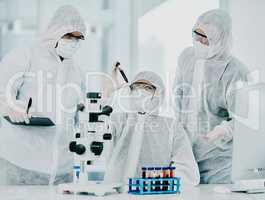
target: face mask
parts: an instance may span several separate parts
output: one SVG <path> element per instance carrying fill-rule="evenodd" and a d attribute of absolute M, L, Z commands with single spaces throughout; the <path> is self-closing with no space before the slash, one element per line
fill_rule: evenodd
<path fill-rule="evenodd" d="M 140 88 L 132 91 L 131 98 L 131 107 L 132 111 L 135 111 L 145 113 L 151 113 L 157 110 L 157 109 L 159 105 L 159 98 L 155 96 L 153 96 L 153 94 L 148 91 L 144 90 L 146 89 L 140 89 Z"/>
<path fill-rule="evenodd" d="M 80 41 L 78 40 L 61 39 L 60 39 L 58 42 L 58 44 L 56 49 L 56 53 L 60 56 L 67 59 L 68 58 L 72 58 L 73 56 L 79 48 L 80 46 Z"/>
<path fill-rule="evenodd" d="M 199 59 L 207 59 L 209 54 L 209 48 L 210 50 L 209 46 L 205 45 L 198 41 L 194 40 L 193 42 L 193 46 L 195 51 L 195 57 Z"/>
<path fill-rule="evenodd" d="M 207 59 L 211 58 L 217 54 L 217 52 L 216 50 L 222 49 L 219 47 L 221 46 L 220 41 L 218 44 L 210 46 L 205 45 L 198 41 L 194 40 L 193 42 L 193 46 L 195 50 L 195 54 L 196 58 L 201 59 Z"/>

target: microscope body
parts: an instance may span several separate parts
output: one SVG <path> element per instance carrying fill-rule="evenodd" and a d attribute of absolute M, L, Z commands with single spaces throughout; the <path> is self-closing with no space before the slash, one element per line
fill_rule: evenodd
<path fill-rule="evenodd" d="M 74 139 L 69 146 L 69 150 L 74 153 L 74 165 L 73 170 L 74 180 L 74 184 L 86 185 L 92 182 L 100 183 L 104 181 L 104 177 L 106 169 L 106 165 L 108 161 L 112 147 L 112 138 L 111 127 L 109 117 L 112 111 L 112 107 L 106 106 L 102 107 L 102 101 L 100 93 L 87 93 L 87 97 L 85 105 L 79 105 L 78 112 L 78 119 L 79 123 L 74 132 Z"/>
<path fill-rule="evenodd" d="M 79 104 L 77 110 L 78 113 L 77 118 L 78 124 L 73 131 L 73 139 L 69 145 L 69 150 L 74 154 L 73 177 L 73 183 L 60 184 L 57 189 L 59 193 L 68 194 L 68 193 L 83 194 L 83 193 L 94 194 L 97 196 L 103 196 L 108 193 L 118 192 L 122 191 L 122 183 L 110 183 L 104 182 L 104 178 L 108 161 L 110 158 L 113 146 L 112 129 L 111 131 L 110 115 L 113 109 L 109 106 L 102 106 L 102 102 L 101 93 L 93 92 L 88 92 L 85 104 Z"/>

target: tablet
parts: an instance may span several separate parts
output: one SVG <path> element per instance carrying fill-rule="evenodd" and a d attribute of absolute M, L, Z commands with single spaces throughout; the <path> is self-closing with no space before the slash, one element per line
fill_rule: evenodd
<path fill-rule="evenodd" d="M 5 119 L 12 124 L 15 125 L 32 126 L 55 126 L 54 122 L 50 119 L 46 117 L 32 117 L 29 119 L 29 123 L 28 124 L 24 122 L 12 122 L 8 116 L 4 116 Z"/>

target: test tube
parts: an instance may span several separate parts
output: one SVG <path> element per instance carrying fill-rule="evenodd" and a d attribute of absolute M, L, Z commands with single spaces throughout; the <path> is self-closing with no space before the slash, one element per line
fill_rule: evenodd
<path fill-rule="evenodd" d="M 174 178 L 175 176 L 174 172 L 176 168 L 177 167 L 170 167 L 170 178 Z M 172 190 L 174 190 L 175 184 L 175 180 L 173 180 Z"/>
<path fill-rule="evenodd" d="M 174 172 L 176 168 L 177 167 L 170 167 L 170 178 L 174 178 Z"/>
<path fill-rule="evenodd" d="M 163 178 L 165 179 L 169 178 L 169 167 L 164 167 L 163 170 Z M 168 189 L 168 184 L 169 184 L 168 180 L 164 180 L 163 182 L 163 186 L 162 190 L 165 191 L 169 190 Z"/>
<path fill-rule="evenodd" d="M 148 179 L 151 179 L 148 181 L 151 185 L 151 189 L 150 187 L 151 191 L 153 191 L 153 186 L 152 188 L 153 183 L 152 179 L 154 178 L 154 168 L 152 167 L 148 167 Z"/>
<path fill-rule="evenodd" d="M 147 174 L 146 171 L 147 173 L 147 168 L 146 167 L 142 167 L 142 178 L 145 179 L 147 178 Z"/>
<path fill-rule="evenodd" d="M 167 178 L 167 167 L 164 167 L 162 168 L 163 176 L 161 177 L 166 178 Z"/>
<path fill-rule="evenodd" d="M 163 178 L 164 173 L 163 175 L 164 171 L 163 172 L 164 167 L 161 167 L 160 174 L 160 186 L 161 184 L 160 189 L 162 192 L 163 188 L 163 184 L 164 182 L 163 180 L 164 176 Z"/>
<path fill-rule="evenodd" d="M 152 191 L 155 191 L 156 187 L 155 188 L 156 180 L 155 182 L 156 174 L 156 170 L 154 166 L 153 168 L 153 174 L 152 187 Z"/>
<path fill-rule="evenodd" d="M 153 172 L 154 168 L 150 167 L 148 167 L 147 170 L 147 178 L 150 178 L 148 179 L 153 178 Z"/>
<path fill-rule="evenodd" d="M 146 167 L 142 167 L 142 179 L 146 179 L 147 177 L 147 168 Z M 144 191 L 148 191 L 147 190 L 146 184 L 147 186 L 146 181 L 143 181 L 144 188 L 143 189 Z"/>
<path fill-rule="evenodd" d="M 161 167 L 156 167 L 155 170 L 156 172 L 155 177 L 156 179 L 160 179 L 161 177 L 160 178 L 161 171 Z M 160 191 L 161 187 L 160 189 L 160 180 L 156 181 L 155 182 L 156 187 L 155 185 L 155 191 Z"/>

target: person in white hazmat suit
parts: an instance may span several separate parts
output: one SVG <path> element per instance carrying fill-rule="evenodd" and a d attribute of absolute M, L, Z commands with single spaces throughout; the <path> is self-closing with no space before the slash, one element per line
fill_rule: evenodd
<path fill-rule="evenodd" d="M 235 99 L 236 88 L 247 83 L 247 77 L 248 71 L 244 65 L 236 58 L 231 55 L 232 32 L 230 16 L 224 11 L 217 9 L 206 12 L 199 17 L 193 29 L 193 46 L 184 50 L 179 57 L 174 86 L 174 94 L 176 106 L 176 116 L 182 123 L 189 135 L 193 145 L 193 151 L 199 167 L 201 178 L 201 183 L 230 183 L 231 179 L 233 128 L 234 121 L 233 117 L 233 113 L 236 100 Z"/>
<path fill-rule="evenodd" d="M 71 182 L 72 155 L 68 150 L 68 143 L 72 134 L 71 129 L 75 122 L 76 105 L 82 101 L 82 79 L 80 71 L 75 65 L 72 58 L 80 46 L 81 40 L 85 38 L 86 28 L 84 22 L 79 13 L 74 7 L 66 5 L 58 9 L 52 18 L 46 30 L 35 45 L 29 48 L 22 48 L 14 50 L 4 57 L 0 64 L 0 108 L 2 116 L 8 116 L 14 122 L 22 122 L 29 123 L 29 118 L 33 115 L 48 117 L 55 123 L 55 126 L 47 127 L 39 127 L 14 125 L 1 118 L 0 137 L 0 150 L 1 182 L 4 184 L 49 184 L 67 182 Z M 25 112 L 30 98 L 32 98 L 32 105 L 28 114 Z"/>
<path fill-rule="evenodd" d="M 195 185 L 199 184 L 199 173 L 197 164 L 193 155 L 191 145 L 188 138 L 181 125 L 171 118 L 159 116 L 159 108 L 164 98 L 165 87 L 162 80 L 157 74 L 147 71 L 138 73 L 130 85 L 125 85 L 121 88 L 111 97 L 111 101 L 115 108 L 120 107 L 118 111 L 111 114 L 111 120 L 113 127 L 114 146 L 105 176 L 105 181 L 110 182 L 116 182 L 123 183 L 124 185 L 128 183 L 128 178 L 137 178 L 141 177 L 141 168 L 145 166 L 169 166 L 172 161 L 176 169 L 176 176 L 181 177 L 182 184 Z"/>

